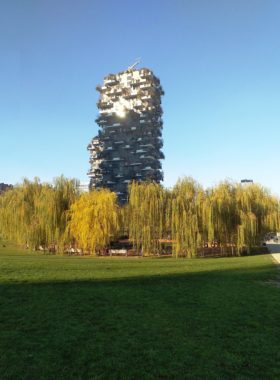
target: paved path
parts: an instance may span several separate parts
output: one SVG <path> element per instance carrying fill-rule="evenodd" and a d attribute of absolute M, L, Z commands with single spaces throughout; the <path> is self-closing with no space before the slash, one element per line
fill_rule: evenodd
<path fill-rule="evenodd" d="M 273 258 L 279 263 L 280 263 L 280 244 L 278 243 L 267 243 L 267 247 L 271 253 Z"/>
<path fill-rule="evenodd" d="M 279 264 L 280 262 L 280 253 L 275 253 L 277 254 L 272 254 L 272 256 Z"/>

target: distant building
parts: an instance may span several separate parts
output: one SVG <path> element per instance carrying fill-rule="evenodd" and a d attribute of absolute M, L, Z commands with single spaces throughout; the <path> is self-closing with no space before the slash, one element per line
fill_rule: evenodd
<path fill-rule="evenodd" d="M 139 181 L 151 180 L 159 182 L 163 179 L 161 161 L 164 157 L 161 149 L 163 145 L 162 136 L 162 118 L 161 97 L 164 93 L 159 80 L 150 69 L 143 68 L 138 70 L 133 66 L 117 74 L 111 74 L 104 78 L 103 86 L 96 86 L 100 94 L 100 98 L 97 104 L 99 111 L 99 115 L 96 121 L 100 128 L 97 136 L 94 137 L 88 146 L 91 167 L 88 173 L 90 180 L 90 189 L 106 187 L 117 193 L 120 203 L 127 202 L 128 185 L 132 180 Z"/>
<path fill-rule="evenodd" d="M 241 182 L 241 184 L 252 184 L 253 182 L 253 180 L 251 179 L 242 179 Z"/>
<path fill-rule="evenodd" d="M 13 188 L 13 186 L 8 184 L 2 183 L 0 183 L 0 194 L 8 190 Z"/>
<path fill-rule="evenodd" d="M 78 190 L 82 193 L 84 192 L 88 192 L 89 190 L 89 184 L 87 183 L 80 183 L 79 187 L 78 185 Z"/>

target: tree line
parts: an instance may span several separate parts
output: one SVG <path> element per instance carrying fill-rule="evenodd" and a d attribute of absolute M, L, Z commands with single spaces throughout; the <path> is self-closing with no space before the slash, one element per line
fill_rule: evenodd
<path fill-rule="evenodd" d="M 78 181 L 74 179 L 67 179 L 62 176 L 55 179 L 52 184 L 42 183 L 36 177 L 32 182 L 26 179 L 20 184 L 0 195 L 0 233 L 2 237 L 35 249 L 42 247 L 53 247 L 54 251 L 64 252 L 66 246 L 75 246 L 87 253 L 94 254 L 109 246 L 112 241 L 116 241 L 122 236 L 128 236 L 135 250 L 144 255 L 160 254 L 167 242 L 172 246 L 172 254 L 176 257 L 193 257 L 210 244 L 218 244 L 222 252 L 238 256 L 245 250 L 250 254 L 253 248 L 259 246 L 267 233 L 279 230 L 280 224 L 280 216 L 279 199 L 271 194 L 268 190 L 257 184 L 243 185 L 227 181 L 209 189 L 205 189 L 192 178 L 181 178 L 172 189 L 167 189 L 156 183 L 130 183 L 128 203 L 123 206 L 118 205 L 116 194 L 106 189 L 94 190 L 88 193 L 79 193 Z"/>

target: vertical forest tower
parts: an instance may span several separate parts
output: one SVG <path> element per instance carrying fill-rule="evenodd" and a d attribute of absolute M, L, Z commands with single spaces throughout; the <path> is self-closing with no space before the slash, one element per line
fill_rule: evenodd
<path fill-rule="evenodd" d="M 100 93 L 100 97 L 98 101 L 99 114 L 96 121 L 99 126 L 98 136 L 94 137 L 88 146 L 91 167 L 88 173 L 90 180 L 90 189 L 106 187 L 116 192 L 120 203 L 127 202 L 128 184 L 134 180 L 139 182 L 149 180 L 160 182 L 163 178 L 160 160 L 164 158 L 161 149 L 163 145 L 162 136 L 162 118 L 161 97 L 164 93 L 158 79 L 151 70 L 144 68 L 137 70 L 134 65 L 126 70 L 117 74 L 110 74 L 104 78 L 103 85 L 96 88 Z"/>

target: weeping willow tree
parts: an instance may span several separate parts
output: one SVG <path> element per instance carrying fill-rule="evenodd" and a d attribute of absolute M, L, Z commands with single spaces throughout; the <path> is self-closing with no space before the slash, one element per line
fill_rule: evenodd
<path fill-rule="evenodd" d="M 138 252 L 142 251 L 143 255 L 155 254 L 160 252 L 160 240 L 163 236 L 165 220 L 165 216 L 166 194 L 164 189 L 158 184 L 153 182 L 147 183 L 139 183 L 133 182 L 129 188 L 129 203 L 128 208 L 129 222 L 128 220 L 129 228 L 129 236 Z"/>
<path fill-rule="evenodd" d="M 162 239 L 172 240 L 173 256 L 194 257 L 198 250 L 209 242 L 218 241 L 223 252 L 229 252 L 239 255 L 244 251 L 251 252 L 254 247 L 259 246 L 266 233 L 279 231 L 280 225 L 279 199 L 271 195 L 269 191 L 256 184 L 244 186 L 226 181 L 206 191 L 191 178 L 180 179 L 172 190 L 167 190 L 155 183 L 132 183 L 129 190 L 129 203 L 121 208 L 117 206 L 116 195 L 107 190 L 94 191 L 80 196 L 77 189 L 79 184 L 76 180 L 59 177 L 51 184 L 41 183 L 37 177 L 32 181 L 25 179 L 22 184 L 0 195 L 0 233 L 2 237 L 33 248 L 55 246 L 58 250 L 63 251 L 65 243 L 75 239 L 79 247 L 94 253 L 105 246 L 120 233 L 124 236 L 128 233 L 136 249 L 146 255 L 160 253 Z"/>
<path fill-rule="evenodd" d="M 116 236 L 119 230 L 119 211 L 116 194 L 106 189 L 94 190 L 89 193 L 82 194 L 70 207 L 68 224 L 67 229 L 69 233 L 75 240 L 79 248 L 80 248 L 94 255 L 100 250 L 106 247 Z"/>
<path fill-rule="evenodd" d="M 53 224 L 53 230 L 54 234 L 53 239 L 58 242 L 61 251 L 65 243 L 69 241 L 68 230 L 67 232 L 68 213 L 72 204 L 78 199 L 79 195 L 78 188 L 80 182 L 75 179 L 68 179 L 62 176 L 54 179 L 53 192 L 53 208 L 52 212 Z"/>
<path fill-rule="evenodd" d="M 33 182 L 26 179 L 12 190 L 6 192 L 0 198 L 0 232 L 3 237 L 14 241 L 20 244 L 25 244 L 32 248 L 36 249 L 40 246 L 46 247 L 53 245 L 62 249 L 65 237 L 67 211 L 78 195 L 76 180 L 69 180 L 62 177 L 55 179 L 54 185 L 40 183 L 40 180 L 36 177 Z"/>
<path fill-rule="evenodd" d="M 266 210 L 265 214 L 262 218 L 262 222 L 261 227 L 262 229 L 261 234 L 267 234 L 268 232 L 275 231 L 279 231 L 280 227 L 280 202 L 278 198 L 276 197 L 270 196 L 269 192 L 267 191 L 266 190 L 265 203 L 265 210 Z"/>
<path fill-rule="evenodd" d="M 224 182 L 207 191 L 206 210 L 208 215 L 205 219 L 205 224 L 208 217 L 208 240 L 211 241 L 215 240 L 219 241 L 222 251 L 230 249 L 232 254 L 240 255 L 242 251 L 250 252 L 253 247 L 259 246 L 264 237 L 267 232 L 279 230 L 279 200 L 271 195 L 267 190 L 256 184 L 244 186 L 239 184 Z"/>
<path fill-rule="evenodd" d="M 239 185 L 236 190 L 236 206 L 239 219 L 238 221 L 236 245 L 239 254 L 245 247 L 249 254 L 253 246 L 259 245 L 264 236 L 268 232 L 278 230 L 280 225 L 279 222 L 279 200 L 271 195 L 269 191 L 260 186 L 255 184 L 252 184 L 244 187 Z"/>
<path fill-rule="evenodd" d="M 228 181 L 223 182 L 212 188 L 205 190 L 191 178 L 185 178 L 178 181 L 172 190 L 164 190 L 159 185 L 146 183 L 142 184 L 133 183 L 130 188 L 130 199 L 126 217 L 129 221 L 129 235 L 138 250 L 143 249 L 144 254 L 155 253 L 160 250 L 160 239 L 165 238 L 172 240 L 173 256 L 178 257 L 192 257 L 197 255 L 198 250 L 217 242 L 223 254 L 240 255 L 242 251 L 250 252 L 253 247 L 259 246 L 266 233 L 279 230 L 279 200 L 259 185 L 244 186 Z"/>
<path fill-rule="evenodd" d="M 119 236 L 123 238 L 127 238 L 129 234 L 129 224 L 130 214 L 129 209 L 129 205 L 128 203 L 123 205 L 119 209 Z"/>
<path fill-rule="evenodd" d="M 196 255 L 198 246 L 200 246 L 202 241 L 202 232 L 200 228 L 201 224 L 200 217 L 202 212 L 201 209 L 203 198 L 203 190 L 200 185 L 191 178 L 185 178 L 179 180 L 173 189 L 171 195 L 169 202 L 169 206 L 171 209 L 171 222 L 172 240 L 174 241 L 173 248 L 173 255 L 177 257 L 192 257 Z"/>
<path fill-rule="evenodd" d="M 11 240 L 15 241 L 17 243 L 22 243 L 27 234 L 26 227 L 23 222 L 24 216 L 24 212 L 26 208 L 26 204 L 24 202 L 24 198 L 23 189 L 15 188 L 12 190 L 10 190 L 0 195 L 0 231 L 1 237 Z"/>
<path fill-rule="evenodd" d="M 1 199 L 0 220 L 1 235 L 8 239 L 13 240 L 20 244 L 25 243 L 29 245 L 30 247 L 35 248 L 40 244 L 44 244 L 46 241 L 46 232 L 43 227 L 43 217 L 48 208 L 48 204 L 46 202 L 42 216 L 40 213 L 42 209 L 40 206 L 42 199 L 42 194 L 47 192 L 47 190 L 36 177 L 33 182 L 25 179 L 22 184 L 9 191 L 2 195 Z"/>
<path fill-rule="evenodd" d="M 236 226 L 238 219 L 236 199 L 236 185 L 227 181 L 209 190 L 206 204 L 208 224 L 208 242 L 218 241 L 223 252 L 229 247 L 231 247 L 231 253 L 234 254 L 234 246 L 236 239 Z"/>

